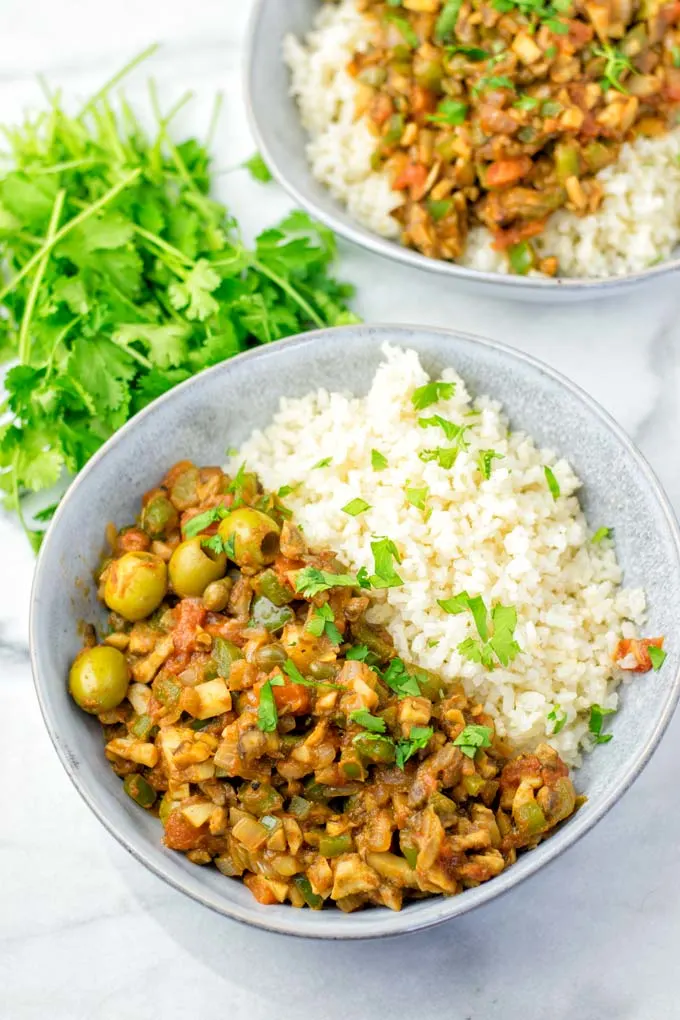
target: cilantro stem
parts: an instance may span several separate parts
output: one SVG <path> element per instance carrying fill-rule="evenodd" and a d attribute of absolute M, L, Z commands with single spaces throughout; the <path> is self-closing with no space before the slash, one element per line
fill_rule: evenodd
<path fill-rule="evenodd" d="M 85 104 L 81 109 L 76 119 L 81 119 L 88 110 L 93 106 L 102 98 L 137 66 L 157 51 L 159 47 L 159 43 L 153 43 L 143 51 L 134 57 L 121 69 L 107 81 L 103 85 Z"/>
<path fill-rule="evenodd" d="M 172 256 L 192 269 L 195 264 L 195 261 L 157 235 L 135 224 L 134 229 L 136 233 L 161 250 Z M 181 275 L 178 271 L 177 275 Z"/>
<path fill-rule="evenodd" d="M 127 353 L 131 357 L 144 367 L 150 370 L 153 368 L 152 362 L 134 348 L 119 339 L 115 335 L 110 338 L 112 343 Z"/>
<path fill-rule="evenodd" d="M 205 145 L 208 149 L 211 147 L 223 103 L 223 93 L 220 89 L 216 95 L 206 137 Z"/>
<path fill-rule="evenodd" d="M 268 278 L 277 285 L 302 308 L 313 322 L 319 327 L 326 325 L 322 319 L 300 293 L 287 281 L 268 268 L 256 258 L 250 258 L 250 265 L 257 271 Z"/>
<path fill-rule="evenodd" d="M 54 360 L 57 350 L 72 328 L 76 323 L 82 319 L 82 315 L 77 315 L 66 324 L 58 334 L 54 342 L 48 359 L 45 365 L 45 370 L 44 385 L 47 382 L 52 372 Z"/>
<path fill-rule="evenodd" d="M 21 363 L 25 364 L 28 360 L 30 345 L 30 336 L 29 329 L 39 290 L 50 255 L 51 243 L 38 262 L 37 268 L 26 301 L 18 338 L 18 356 Z M 66 193 L 64 189 L 60 189 L 55 198 L 51 214 L 46 237 L 46 242 L 53 242 L 62 211 Z"/>
<path fill-rule="evenodd" d="M 5 298 L 45 255 L 72 230 L 97 212 L 116 197 L 123 190 L 143 173 L 141 168 L 137 168 L 121 180 L 95 202 L 69 221 L 55 233 L 51 239 L 46 239 L 40 249 L 26 262 L 21 270 L 6 285 L 0 292 L 0 302 L 2 302 Z"/>

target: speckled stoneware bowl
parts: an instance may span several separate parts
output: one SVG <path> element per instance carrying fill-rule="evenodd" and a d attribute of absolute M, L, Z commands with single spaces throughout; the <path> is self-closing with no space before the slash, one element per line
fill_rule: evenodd
<path fill-rule="evenodd" d="M 489 296 L 531 301 L 560 302 L 591 299 L 632 290 L 648 280 L 679 271 L 680 259 L 676 253 L 672 259 L 638 272 L 606 279 L 563 279 L 533 278 L 476 271 L 446 261 L 431 259 L 371 232 L 354 220 L 324 186 L 313 178 L 305 156 L 306 137 L 294 99 L 290 96 L 290 77 L 282 57 L 282 41 L 289 32 L 299 37 L 309 31 L 323 0 L 256 0 L 249 35 L 245 89 L 251 123 L 260 151 L 273 174 L 299 204 L 341 236 L 376 253 L 419 269 L 444 275 L 448 283 Z"/>
<path fill-rule="evenodd" d="M 330 938 L 359 938 L 398 934 L 433 925 L 467 911 L 505 892 L 565 850 L 601 818 L 635 779 L 653 751 L 670 718 L 679 693 L 680 544 L 677 526 L 665 497 L 651 471 L 622 431 L 590 398 L 558 374 L 525 355 L 486 340 L 429 328 L 382 326 L 353 326 L 311 333 L 247 353 L 208 370 L 157 400 L 117 433 L 92 459 L 70 488 L 49 528 L 36 570 L 31 611 L 31 646 L 35 681 L 45 721 L 61 761 L 79 792 L 106 827 L 131 853 L 170 884 L 223 914 L 276 932 Z M 625 688 L 622 706 L 611 725 L 615 740 L 594 750 L 577 776 L 578 788 L 588 795 L 588 802 L 559 832 L 492 881 L 452 898 L 432 898 L 413 903 L 399 913 L 377 908 L 347 915 L 331 908 L 320 912 L 259 905 L 243 885 L 220 874 L 216 869 L 195 867 L 179 854 L 163 849 L 159 820 L 136 807 L 105 760 L 100 724 L 77 709 L 65 688 L 69 666 L 79 647 L 78 621 L 104 621 L 92 584 L 87 591 L 82 581 L 91 577 L 102 550 L 104 525 L 111 520 L 120 526 L 134 519 L 142 493 L 157 482 L 173 462 L 185 457 L 204 464 L 223 464 L 227 447 L 240 444 L 254 427 L 264 426 L 276 411 L 280 396 L 300 396 L 319 385 L 364 394 L 380 360 L 380 346 L 385 339 L 420 352 L 425 366 L 435 377 L 447 366 L 456 366 L 473 394 L 487 393 L 503 402 L 513 428 L 524 430 L 568 457 L 584 483 L 582 497 L 591 526 L 613 525 L 627 584 L 646 587 L 650 607 L 648 633 L 667 635 L 668 659 L 659 673 L 650 673 Z"/>

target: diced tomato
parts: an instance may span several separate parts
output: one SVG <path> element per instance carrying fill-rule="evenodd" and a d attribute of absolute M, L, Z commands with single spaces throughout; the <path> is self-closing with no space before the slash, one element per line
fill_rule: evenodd
<path fill-rule="evenodd" d="M 195 640 L 197 628 L 202 626 L 206 617 L 206 610 L 201 601 L 197 599 L 186 598 L 181 600 L 175 609 L 175 625 L 172 631 L 174 645 L 177 652 L 191 651 L 195 649 Z"/>
<path fill-rule="evenodd" d="M 486 183 L 489 188 L 499 188 L 513 184 L 529 173 L 533 165 L 530 156 L 524 155 L 513 159 L 500 160 L 489 165 L 486 174 Z"/>
<path fill-rule="evenodd" d="M 179 810 L 175 810 L 168 817 L 165 824 L 165 834 L 164 841 L 166 846 L 170 849 L 182 851 L 187 851 L 201 848 L 209 834 L 208 823 L 198 828 L 189 823 Z"/>
<path fill-rule="evenodd" d="M 649 653 L 649 647 L 663 648 L 664 637 L 647 639 L 624 639 L 620 640 L 615 652 L 614 659 L 619 664 L 631 654 L 636 659 L 636 665 L 632 667 L 621 667 L 632 672 L 649 672 L 652 668 L 652 662 Z"/>
<path fill-rule="evenodd" d="M 273 686 L 272 690 L 277 709 L 281 712 L 286 711 L 293 715 L 303 715 L 308 713 L 311 708 L 311 701 L 308 689 L 300 684 L 294 683 L 290 683 L 283 686 Z"/>
<path fill-rule="evenodd" d="M 427 179 L 428 171 L 424 165 L 420 164 L 409 163 L 395 178 L 392 185 L 392 190 L 404 190 L 410 187 L 414 190 L 423 188 Z"/>
<path fill-rule="evenodd" d="M 569 29 L 568 38 L 578 49 L 592 40 L 594 36 L 594 29 L 591 25 L 576 19 L 572 19 L 568 21 Z M 558 39 L 563 38 L 558 35 Z"/>
<path fill-rule="evenodd" d="M 278 902 L 266 880 L 261 876 L 250 874 L 246 874 L 243 879 L 244 883 L 256 900 L 263 905 L 273 905 Z"/>
<path fill-rule="evenodd" d="M 511 246 L 525 240 L 542 233 L 546 225 L 546 219 L 534 220 L 503 230 L 500 230 L 495 233 L 492 247 L 498 251 L 502 251 Z"/>

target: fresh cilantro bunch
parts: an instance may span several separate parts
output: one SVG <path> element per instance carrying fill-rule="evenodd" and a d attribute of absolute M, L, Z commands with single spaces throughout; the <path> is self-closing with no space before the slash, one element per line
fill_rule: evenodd
<path fill-rule="evenodd" d="M 352 291 L 328 272 L 336 254 L 333 234 L 298 211 L 264 233 L 247 249 L 230 212 L 210 196 L 209 142 L 172 140 L 171 120 L 188 96 L 163 115 L 151 85 L 151 99 L 158 126 L 149 137 L 124 99 L 111 100 L 110 90 L 128 70 L 153 51 L 153 47 L 132 62 L 72 117 L 61 107 L 58 95 L 50 96 L 50 109 L 7 132 L 12 166 L 0 179 L 0 356 L 12 364 L 6 376 L 5 420 L 0 428 L 0 482 L 7 504 L 22 516 L 22 495 L 49 488 L 78 470 L 114 431 L 154 398 L 203 369 L 253 346 L 316 327 L 356 321 L 346 303 Z M 37 549 L 43 532 L 30 530 L 29 537 Z M 37 517 L 49 520 L 53 506 Z"/>

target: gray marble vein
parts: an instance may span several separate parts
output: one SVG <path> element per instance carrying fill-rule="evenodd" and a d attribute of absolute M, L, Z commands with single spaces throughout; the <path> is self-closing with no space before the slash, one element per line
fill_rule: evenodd
<path fill-rule="evenodd" d="M 4 583 L 0 587 L 0 742 L 4 767 L 0 819 L 0 1018 L 4 1020 L 184 1020 L 186 1016 L 243 1020 L 382 1020 L 389 1016 L 455 1020 L 673 1020 L 680 1015 L 676 985 L 680 939 L 680 819 L 674 790 L 680 763 L 680 723 L 676 718 L 642 778 L 595 831 L 552 866 L 499 901 L 440 929 L 407 938 L 363 945 L 321 944 L 285 939 L 250 930 L 212 914 L 162 884 L 115 844 L 69 785 L 45 734 L 26 662 L 28 601 L 33 557 L 12 519 L 0 514 Z M 437 279 L 405 270 L 342 244 L 342 272 L 358 285 L 357 308 L 366 319 L 451 325 L 497 338 L 545 359 L 595 396 L 638 441 L 680 511 L 680 332 L 678 287 L 671 279 L 624 300 L 572 308 L 526 307 L 472 298 Z M 223 89 L 227 100 L 216 142 L 216 166 L 224 171 L 238 165 L 252 150 L 241 91 L 240 52 L 251 0 L 204 0 L 191 6 L 178 0 L 119 0 L 114 6 L 75 0 L 5 0 L 0 48 L 0 122 L 12 122 L 40 98 L 32 75 L 38 70 L 83 97 L 135 53 L 157 38 L 164 44 L 151 69 L 168 104 L 189 87 L 197 96 L 178 125 L 184 131 L 205 131 L 216 90 Z M 219 174 L 220 195 L 237 213 L 247 237 L 290 208 L 277 187 L 262 188 L 240 172 Z M 128 92 L 137 103 L 144 101 L 146 70 L 131 80 Z"/>

